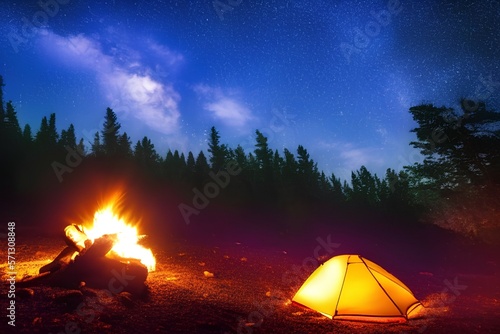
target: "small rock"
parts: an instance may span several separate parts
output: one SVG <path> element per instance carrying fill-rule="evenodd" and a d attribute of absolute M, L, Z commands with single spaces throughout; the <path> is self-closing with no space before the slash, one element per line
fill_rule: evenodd
<path fill-rule="evenodd" d="M 92 297 L 96 297 L 98 293 L 96 289 L 89 288 L 85 286 L 84 285 L 81 289 L 82 294 L 85 296 Z"/>
<path fill-rule="evenodd" d="M 204 276 L 208 278 L 213 278 L 214 276 L 214 274 L 210 272 L 206 271 L 204 271 Z"/>
<path fill-rule="evenodd" d="M 21 288 L 16 291 L 16 297 L 18 297 L 21 299 L 25 299 L 30 298 L 34 296 L 34 290 L 29 288 Z"/>
<path fill-rule="evenodd" d="M 84 298 L 82 292 L 79 290 L 66 290 L 59 292 L 55 293 L 54 297 L 54 301 L 58 303 L 62 303 L 66 304 L 69 309 L 73 309 L 77 307 L 79 304 L 83 302 Z"/>
<path fill-rule="evenodd" d="M 61 291 L 54 293 L 54 300 L 57 301 L 63 301 L 63 302 L 70 299 L 82 299 L 83 297 L 83 295 L 81 291 L 79 290 L 64 290 L 62 291 Z"/>
<path fill-rule="evenodd" d="M 120 302 L 127 307 L 132 307 L 134 304 L 133 300 L 133 296 L 131 293 L 127 292 L 121 292 L 117 297 Z"/>

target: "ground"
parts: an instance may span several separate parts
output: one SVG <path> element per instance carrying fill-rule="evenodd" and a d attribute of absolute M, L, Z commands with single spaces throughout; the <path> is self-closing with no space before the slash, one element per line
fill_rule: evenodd
<path fill-rule="evenodd" d="M 16 306 L 15 331 L 22 333 L 270 333 L 496 333 L 500 330 L 500 276 L 497 256 L 487 247 L 428 228 L 403 232 L 389 227 L 369 228 L 334 228 L 329 226 L 291 235 L 258 231 L 223 232 L 215 233 L 199 228 L 188 234 L 175 235 L 159 232 L 145 241 L 153 250 L 157 259 L 157 269 L 148 276 L 144 293 L 135 296 L 124 292 L 116 294 L 83 286 L 76 291 L 49 287 L 18 288 L 16 292 Z M 406 283 L 426 308 L 421 318 L 398 324 L 382 324 L 331 320 L 315 312 L 291 303 L 292 295 L 317 265 L 316 255 L 321 262 L 332 256 L 347 253 L 358 253 L 377 263 Z M 17 278 L 36 274 L 38 268 L 53 259 L 66 245 L 60 236 L 29 229 L 18 228 L 16 250 Z M 6 313 L 7 297 L 4 273 L 0 300 L 2 312 Z M 3 314 L 1 327 L 16 333 L 7 323 L 8 319 Z M 6 258 L 4 246 L 1 258 Z M 2 273 L 6 272 L 6 265 L 2 265 Z"/>

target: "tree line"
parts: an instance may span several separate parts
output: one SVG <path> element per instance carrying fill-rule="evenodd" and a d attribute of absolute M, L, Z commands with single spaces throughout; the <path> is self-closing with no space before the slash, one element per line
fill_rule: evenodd
<path fill-rule="evenodd" d="M 484 103 L 461 99 L 461 110 L 424 104 L 409 109 L 418 126 L 412 130 L 417 139 L 409 144 L 420 150 L 424 160 L 399 171 L 389 168 L 382 177 L 372 173 L 364 166 L 352 172 L 350 180 L 342 180 L 334 174 L 327 175 L 319 169 L 306 148 L 300 145 L 293 152 L 285 148 L 282 152 L 271 149 L 264 134 L 256 129 L 254 151 L 247 152 L 239 145 L 233 148 L 222 142 L 219 131 L 214 127 L 210 129 L 207 151 L 191 152 L 168 151 L 165 156 L 159 155 L 150 139 L 146 136 L 134 144 L 119 123 L 116 113 L 110 108 L 106 110 L 102 129 L 95 133 L 92 143 L 76 138 L 74 124 L 58 133 L 56 126 L 56 114 L 42 118 L 39 129 L 34 134 L 29 124 L 20 127 L 14 105 L 3 100 L 3 80 L 0 75 L 0 150 L 4 166 L 1 188 L 12 197 L 37 197 L 48 187 L 64 187 L 64 180 L 72 177 L 76 165 L 90 161 L 106 162 L 106 168 L 117 169 L 125 162 L 134 166 L 152 182 L 176 190 L 188 200 L 194 189 L 202 189 L 210 181 L 209 172 L 225 171 L 229 162 L 237 164 L 242 170 L 215 200 L 236 207 L 284 210 L 305 211 L 328 208 L 333 213 L 374 212 L 406 218 L 410 217 L 436 222 L 462 232 L 476 234 L 484 228 L 498 227 L 498 192 L 500 188 L 500 113 L 487 109 Z"/>

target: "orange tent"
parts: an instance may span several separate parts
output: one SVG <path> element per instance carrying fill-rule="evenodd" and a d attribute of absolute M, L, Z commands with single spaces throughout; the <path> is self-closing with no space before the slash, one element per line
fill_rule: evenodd
<path fill-rule="evenodd" d="M 297 292 L 293 298 L 293 302 L 315 310 L 332 319 L 340 319 L 385 322 L 403 322 L 416 315 L 423 306 L 414 296 L 408 287 L 394 276 L 378 265 L 358 255 L 341 255 L 332 258 L 321 265 L 314 271 Z"/>

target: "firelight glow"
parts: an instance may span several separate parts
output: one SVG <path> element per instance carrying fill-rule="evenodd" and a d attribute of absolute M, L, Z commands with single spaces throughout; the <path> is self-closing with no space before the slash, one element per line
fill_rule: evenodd
<path fill-rule="evenodd" d="M 94 216 L 93 227 L 85 229 L 85 233 L 92 241 L 104 235 L 116 235 L 117 239 L 116 242 L 110 252 L 111 252 L 123 258 L 128 258 L 137 259 L 146 266 L 149 272 L 155 271 L 156 261 L 151 250 L 144 247 L 138 244 L 140 237 L 137 231 L 137 228 L 125 222 L 123 218 L 119 217 L 114 211 L 114 206 L 111 204 L 96 212 Z"/>

